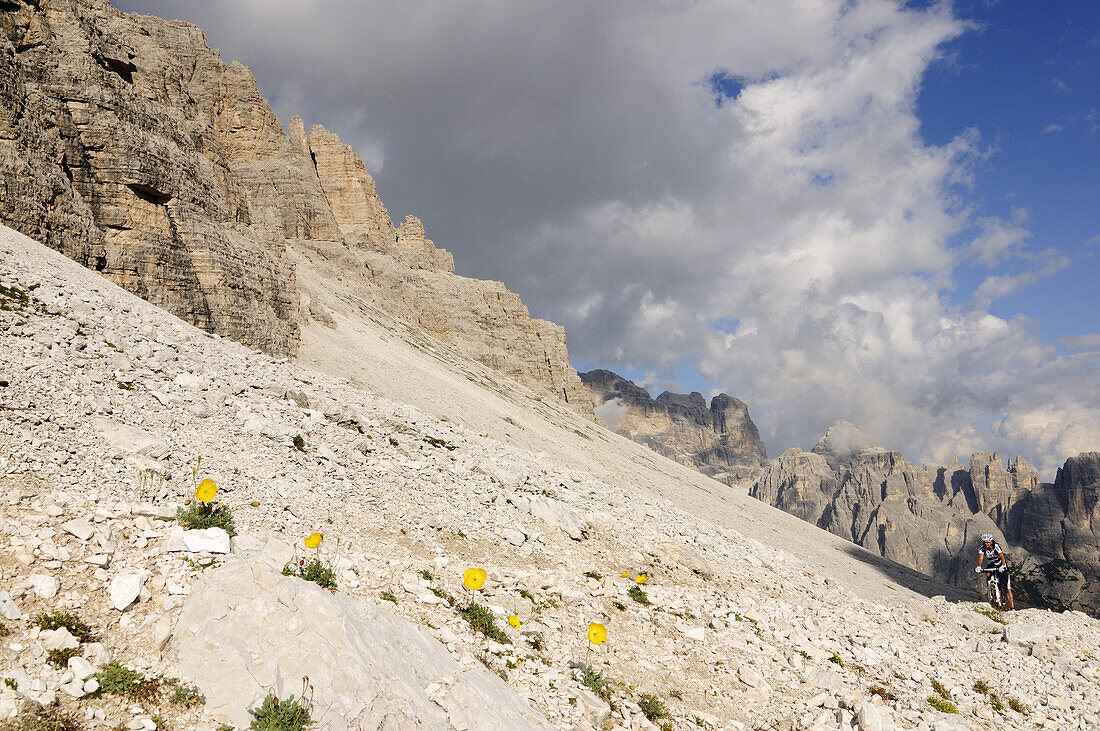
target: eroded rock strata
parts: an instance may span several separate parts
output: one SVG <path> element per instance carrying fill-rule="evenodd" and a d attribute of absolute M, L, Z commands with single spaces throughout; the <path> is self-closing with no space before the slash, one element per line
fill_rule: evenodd
<path fill-rule="evenodd" d="M 294 356 L 300 347 L 300 294 L 286 242 L 315 251 L 337 248 L 354 257 L 368 252 L 383 258 L 355 282 L 386 310 L 526 385 L 542 389 L 590 414 L 587 397 L 568 361 L 564 330 L 531 317 L 519 298 L 499 284 L 454 277 L 453 258 L 427 238 L 422 222 L 411 215 L 395 227 L 359 155 L 333 133 L 316 124 L 307 134 L 302 119 L 294 118 L 287 133 L 260 92 L 251 71 L 237 61 L 226 66 L 198 28 L 182 22 L 122 13 L 103 0 L 59 0 L 47 3 L 12 0 L 0 16 L 0 219 L 197 326 L 275 355 Z"/>
<path fill-rule="evenodd" d="M 1083 453 L 1068 459 L 1053 483 L 1041 483 L 1038 475 L 1021 456 L 1005 464 L 997 452 L 975 452 L 965 466 L 955 459 L 947 466 L 917 466 L 907 461 L 900 452 L 884 449 L 844 421 L 831 428 L 810 453 L 796 448 L 783 453 L 767 467 L 751 489 L 751 495 L 892 560 L 963 588 L 977 583 L 972 572 L 979 535 L 990 531 L 1008 548 L 1022 598 L 1054 608 L 1100 612 L 1100 452 Z"/>
<path fill-rule="evenodd" d="M 608 370 L 599 369 L 579 374 L 599 414 L 612 430 L 683 464 L 694 467 L 714 478 L 732 484 L 754 475 L 767 463 L 766 451 L 745 403 L 724 393 L 714 397 L 709 405 L 700 393 L 680 394 L 665 391 L 653 399 L 646 390 Z"/>

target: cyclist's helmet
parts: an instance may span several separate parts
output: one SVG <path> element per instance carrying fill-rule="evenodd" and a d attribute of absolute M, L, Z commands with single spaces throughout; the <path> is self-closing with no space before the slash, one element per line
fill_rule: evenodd
<path fill-rule="evenodd" d="M 989 533 L 985 533 L 981 535 L 981 541 L 984 543 L 990 543 L 994 541 L 994 536 Z"/>

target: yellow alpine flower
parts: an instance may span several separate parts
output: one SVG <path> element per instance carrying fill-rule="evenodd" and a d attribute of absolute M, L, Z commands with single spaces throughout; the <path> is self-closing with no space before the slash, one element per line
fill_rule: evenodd
<path fill-rule="evenodd" d="M 605 643 L 607 638 L 607 629 L 605 625 L 593 622 L 588 625 L 588 639 L 592 644 L 597 645 Z"/>
<path fill-rule="evenodd" d="M 471 567 L 466 570 L 463 575 L 463 582 L 466 588 L 475 591 L 481 588 L 484 584 L 487 577 L 487 573 L 483 568 Z"/>
<path fill-rule="evenodd" d="M 517 629 L 521 626 L 521 622 L 517 616 L 513 614 L 508 617 L 508 622 L 510 626 Z"/>
<path fill-rule="evenodd" d="M 218 489 L 216 483 L 212 480 L 206 477 L 199 485 L 195 494 L 195 498 L 202 503 L 207 504 L 213 500 L 217 493 Z"/>
<path fill-rule="evenodd" d="M 622 578 L 628 578 L 629 576 L 629 570 L 626 570 L 618 575 Z"/>
<path fill-rule="evenodd" d="M 304 545 L 308 548 L 317 548 L 323 539 L 322 533 L 314 532 L 304 540 Z"/>
<path fill-rule="evenodd" d="M 648 580 L 648 576 L 643 573 L 637 576 L 635 580 L 637 584 L 645 584 Z"/>

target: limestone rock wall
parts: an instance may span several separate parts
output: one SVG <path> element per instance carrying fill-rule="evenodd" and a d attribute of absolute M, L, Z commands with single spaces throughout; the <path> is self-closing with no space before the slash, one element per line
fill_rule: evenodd
<path fill-rule="evenodd" d="M 810 453 L 791 448 L 771 463 L 751 488 L 751 495 L 881 555 L 956 586 L 971 587 L 977 582 L 972 572 L 980 533 L 992 532 L 1007 549 L 1024 599 L 1055 608 L 1076 608 L 1094 612 L 1100 609 L 1100 451 L 1069 457 L 1054 483 L 1043 483 L 1022 457 L 1004 464 L 997 453 L 975 452 L 966 468 L 955 459 L 945 467 L 919 467 L 906 461 L 900 452 L 885 450 L 862 435 L 855 426 L 842 422 L 831 428 Z"/>
<path fill-rule="evenodd" d="M 766 451 L 745 403 L 726 394 L 715 395 L 709 406 L 701 394 L 693 392 L 689 395 L 664 392 L 654 400 L 646 390 L 606 369 L 579 374 L 600 416 L 618 433 L 643 444 L 663 455 L 731 484 L 755 475 L 767 461 Z"/>
<path fill-rule="evenodd" d="M 326 320 L 324 304 L 310 293 L 299 292 L 286 241 L 319 253 L 374 257 L 354 279 L 366 292 L 352 292 L 435 337 L 452 340 L 463 352 L 525 384 L 542 389 L 590 414 L 590 402 L 569 362 L 562 328 L 532 318 L 519 298 L 499 284 L 455 277 L 453 256 L 430 241 L 420 220 L 411 215 L 395 227 L 359 154 L 319 124 L 306 133 L 302 119 L 294 117 L 286 133 L 245 65 L 223 63 L 200 30 L 186 23 L 117 12 L 106 0 L 11 1 L 0 16 L 0 219 L 195 325 L 276 355 L 294 356 L 299 348 L 301 316 Z"/>

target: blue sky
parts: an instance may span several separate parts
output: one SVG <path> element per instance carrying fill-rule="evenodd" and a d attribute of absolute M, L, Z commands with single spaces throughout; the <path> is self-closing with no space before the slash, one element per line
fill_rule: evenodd
<path fill-rule="evenodd" d="M 1087 0 L 1052 2 L 962 0 L 956 3 L 956 14 L 977 26 L 946 45 L 946 57 L 928 68 L 917 108 L 923 136 L 932 144 L 944 144 L 968 127 L 977 127 L 990 156 L 976 169 L 972 202 L 987 214 L 1009 219 L 1014 208 L 1025 208 L 1034 249 L 1057 248 L 1070 256 L 1073 264 L 1053 278 L 993 303 L 991 312 L 1005 318 L 1020 314 L 1036 318 L 1036 332 L 1047 342 L 1100 330 L 1100 241 L 1086 243 L 1100 234 L 1100 5 Z M 965 267 L 956 272 L 959 282 L 956 303 L 968 296 L 985 274 Z"/>
<path fill-rule="evenodd" d="M 581 371 L 605 366 L 654 391 L 729 392 L 747 402 L 772 456 L 794 446 L 808 447 L 838 418 L 858 423 L 871 437 L 919 461 L 942 461 L 983 448 L 1024 455 L 1049 478 L 1067 455 L 1100 447 L 1100 242 L 1098 150 L 1100 3 L 961 0 L 954 4 L 889 0 L 560 0 L 554 3 L 516 3 L 511 0 L 237 0 L 233 3 L 115 0 L 122 7 L 200 24 L 226 60 L 243 60 L 284 125 L 295 113 L 335 131 L 363 157 L 393 218 L 417 214 L 435 243 L 454 252 L 458 274 L 504 281 L 534 314 L 565 326 L 572 361 Z"/>

